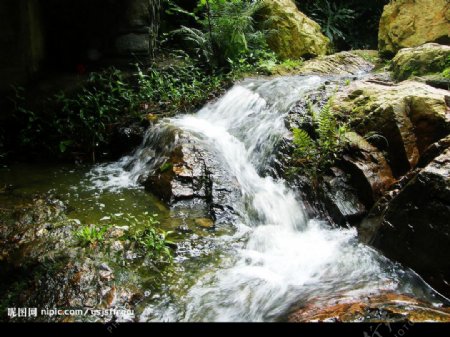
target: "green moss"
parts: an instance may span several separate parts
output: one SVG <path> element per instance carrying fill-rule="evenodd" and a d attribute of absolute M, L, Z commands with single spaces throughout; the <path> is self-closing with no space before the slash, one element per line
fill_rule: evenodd
<path fill-rule="evenodd" d="M 450 67 L 448 67 L 442 72 L 442 76 L 447 79 L 450 79 Z"/>
<path fill-rule="evenodd" d="M 173 164 L 169 162 L 165 162 L 165 163 L 161 165 L 159 169 L 161 173 L 163 173 L 173 168 Z"/>

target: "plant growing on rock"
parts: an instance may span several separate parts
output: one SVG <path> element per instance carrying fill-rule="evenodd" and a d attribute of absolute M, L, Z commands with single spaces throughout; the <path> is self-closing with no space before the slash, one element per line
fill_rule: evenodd
<path fill-rule="evenodd" d="M 92 245 L 103 242 L 104 238 L 104 234 L 105 234 L 107 230 L 107 226 L 100 226 L 92 224 L 87 226 L 83 226 L 82 228 L 75 232 L 75 236 L 79 240 L 81 245 L 85 246 Z"/>
<path fill-rule="evenodd" d="M 144 255 L 158 262 L 171 262 L 173 258 L 170 246 L 176 244 L 168 239 L 168 237 L 173 232 L 157 229 L 157 227 L 160 223 L 156 218 L 158 214 L 149 215 L 147 214 L 143 217 L 138 217 L 128 214 L 121 218 L 122 222 L 130 226 L 130 230 L 127 235 L 127 239 L 134 243 L 139 251 Z"/>
<path fill-rule="evenodd" d="M 309 176 L 317 177 L 318 173 L 326 170 L 331 167 L 342 152 L 346 143 L 344 135 L 347 131 L 347 125 L 338 121 L 332 109 L 333 98 L 332 96 L 318 113 L 310 106 L 310 112 L 313 118 L 314 127 L 314 134 L 310 134 L 303 129 L 295 128 L 292 130 L 293 134 L 293 143 L 295 147 L 293 152 L 294 166 L 297 173 L 301 167 Z"/>

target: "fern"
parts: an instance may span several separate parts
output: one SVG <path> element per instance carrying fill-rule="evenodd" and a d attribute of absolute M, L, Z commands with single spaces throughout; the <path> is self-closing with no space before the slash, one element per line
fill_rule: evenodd
<path fill-rule="evenodd" d="M 333 101 L 332 96 L 319 112 L 314 111 L 312 104 L 308 104 L 308 109 L 313 119 L 315 126 L 315 132 L 316 136 L 314 139 L 304 130 L 296 128 L 292 129 L 293 135 L 293 143 L 295 147 L 293 155 L 297 165 L 303 166 L 308 174 L 315 176 L 318 171 L 322 171 L 328 169 L 335 161 L 339 154 L 343 149 L 345 145 L 345 139 L 344 135 L 347 131 L 347 124 L 339 123 L 335 117 L 332 107 Z"/>
<path fill-rule="evenodd" d="M 323 108 L 318 116 L 318 126 L 317 130 L 319 137 L 319 139 L 324 140 L 333 136 L 335 132 L 336 128 L 336 122 L 331 110 L 332 98 L 330 98 Z"/>
<path fill-rule="evenodd" d="M 200 0 L 196 9 L 204 14 L 192 15 L 200 25 L 201 29 L 190 28 L 184 26 L 172 33 L 177 34 L 181 34 L 185 40 L 194 45 L 194 49 L 196 56 L 210 65 L 215 66 L 217 61 L 217 65 L 224 65 L 238 60 L 244 55 L 266 48 L 265 35 L 263 31 L 255 29 L 254 17 L 256 13 L 262 6 L 262 1 L 255 1 L 235 0 L 231 1 L 215 0 Z"/>
<path fill-rule="evenodd" d="M 297 128 L 293 128 L 293 142 L 295 146 L 295 155 L 298 157 L 307 157 L 309 154 L 314 145 L 314 142 L 307 132 L 305 130 Z"/>
<path fill-rule="evenodd" d="M 210 38 L 208 34 L 198 29 L 184 26 L 180 26 L 182 27 L 172 32 L 172 34 L 179 35 L 183 37 L 185 41 L 191 42 L 193 48 L 192 48 L 195 53 L 196 58 L 211 65 L 213 61 L 214 53 L 213 55 L 212 44 Z"/>

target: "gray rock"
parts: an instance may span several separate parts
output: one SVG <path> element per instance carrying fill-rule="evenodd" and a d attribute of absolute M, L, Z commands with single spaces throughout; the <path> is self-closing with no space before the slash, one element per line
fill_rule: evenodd
<path fill-rule="evenodd" d="M 122 35 L 117 38 L 115 43 L 116 49 L 118 54 L 126 56 L 131 55 L 129 54 L 148 55 L 150 52 L 150 37 L 149 32 L 143 33 L 130 33 Z"/>

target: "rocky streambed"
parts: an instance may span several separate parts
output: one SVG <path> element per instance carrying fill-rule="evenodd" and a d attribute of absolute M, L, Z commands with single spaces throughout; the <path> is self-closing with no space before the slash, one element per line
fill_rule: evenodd
<path fill-rule="evenodd" d="M 147 130 L 142 143 L 134 152 L 115 163 L 103 164 L 83 172 L 79 180 L 88 179 L 92 189 L 75 192 L 86 197 L 91 193 L 101 196 L 92 201 L 93 209 L 72 213 L 74 205 L 82 206 L 66 193 L 33 197 L 31 193 L 20 193 L 20 181 L 2 181 L 1 197 L 5 200 L 0 225 L 2 283 L 1 308 L 16 307 L 112 308 L 133 310 L 133 315 L 112 315 L 105 317 L 38 317 L 37 320 L 108 321 L 188 320 L 395 321 L 448 321 L 449 271 L 449 146 L 450 120 L 448 90 L 419 78 L 398 82 L 384 69 L 368 73 L 374 66 L 368 52 L 352 53 L 345 52 L 306 62 L 296 75 L 269 79 L 249 79 L 239 83 L 217 102 L 208 105 L 195 115 L 158 120 Z M 333 113 L 349 125 L 346 148 L 335 164 L 317 181 L 300 172 L 293 176 L 288 174 L 293 145 L 291 130 L 295 126 L 311 132 L 310 105 L 320 110 L 333 95 Z M 131 235 L 154 213 L 159 213 L 157 227 L 166 232 L 172 230 L 170 248 L 174 259 L 171 263 L 146 255 Z M 82 246 L 75 234 L 82 225 L 109 222 L 101 244 Z M 120 216 L 130 212 L 141 220 L 132 223 Z M 133 208 L 121 208 L 117 202 L 125 196 L 124 204 L 136 204 Z M 79 215 L 94 210 L 97 216 L 82 219 Z M 110 193 L 107 201 L 101 202 L 103 193 Z M 118 214 L 114 224 L 108 216 Z"/>

